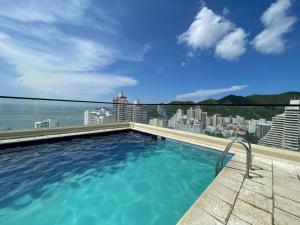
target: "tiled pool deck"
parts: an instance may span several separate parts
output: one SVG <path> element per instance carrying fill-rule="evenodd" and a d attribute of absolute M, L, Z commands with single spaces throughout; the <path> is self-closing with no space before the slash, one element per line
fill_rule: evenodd
<path fill-rule="evenodd" d="M 235 148 L 230 152 L 234 154 L 233 158 L 219 174 L 205 191 L 195 202 L 177 224 L 182 225 L 238 224 L 255 224 L 260 225 L 279 224 L 300 225 L 300 163 L 295 161 L 289 161 L 271 156 L 253 153 L 253 169 L 250 174 L 253 178 L 249 179 L 244 179 L 246 155 L 240 149 Z M 183 132 L 167 131 L 170 129 L 157 128 L 147 125 L 131 124 L 127 128 L 115 126 L 116 127 L 109 127 L 108 131 L 131 129 L 170 138 L 188 143 L 199 145 L 216 149 L 223 151 L 224 147 L 221 139 L 211 137 L 204 139 L 199 136 Z M 74 136 L 80 134 L 76 133 L 46 135 L 39 137 L 30 137 L 6 140 L 0 140 L 0 145 L 15 142 L 19 143 L 32 140 L 43 140 L 49 138 L 68 136 Z M 106 129 L 99 131 L 88 131 L 80 132 L 81 135 L 105 132 Z"/>
<path fill-rule="evenodd" d="M 253 161 L 253 166 L 255 170 L 251 171 L 252 179 L 244 179 L 245 169 L 245 155 L 237 152 L 232 159 L 207 189 L 178 223 L 179 225 L 222 224 L 242 224 L 255 224 L 259 225 L 284 224 L 300 224 L 300 167 L 260 157 L 254 156 Z"/>

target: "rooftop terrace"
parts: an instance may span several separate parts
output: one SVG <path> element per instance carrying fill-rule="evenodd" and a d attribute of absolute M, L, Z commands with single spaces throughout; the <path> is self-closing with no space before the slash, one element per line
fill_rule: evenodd
<path fill-rule="evenodd" d="M 185 224 L 189 225 L 200 224 L 267 224 L 300 224 L 300 153 L 296 151 L 292 151 L 271 147 L 256 144 L 252 144 L 252 154 L 253 152 L 252 164 L 253 170 L 250 171 L 251 178 L 245 178 L 246 166 L 246 154 L 244 149 L 235 143 L 230 151 L 234 156 L 231 160 L 216 177 L 206 190 L 183 216 L 177 224 Z M 4 146 L 20 146 L 34 142 L 39 142 L 53 140 L 59 138 L 71 138 L 75 136 L 89 135 L 98 133 L 122 131 L 130 129 L 191 144 L 202 146 L 222 151 L 231 140 L 195 132 L 188 132 L 185 130 L 180 130 L 144 124 L 133 121 L 114 122 L 109 121 L 106 123 L 93 124 L 88 124 L 84 126 L 66 126 L 50 128 L 28 129 L 19 129 L 0 132 L 0 149 Z M 117 110 L 124 109 L 122 104 Z M 147 112 L 150 112 L 149 107 Z"/>

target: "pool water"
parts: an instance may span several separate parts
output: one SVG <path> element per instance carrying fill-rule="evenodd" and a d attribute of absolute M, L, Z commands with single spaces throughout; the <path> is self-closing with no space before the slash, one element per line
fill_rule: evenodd
<path fill-rule="evenodd" d="M 212 150 L 169 140 L 158 140 L 154 137 L 134 132 L 124 132 L 109 135 L 75 139 L 53 143 L 47 143 L 1 150 L 0 157 L 0 225 L 95 225 L 172 225 L 176 223 L 211 182 L 215 175 L 215 164 L 220 153 Z"/>

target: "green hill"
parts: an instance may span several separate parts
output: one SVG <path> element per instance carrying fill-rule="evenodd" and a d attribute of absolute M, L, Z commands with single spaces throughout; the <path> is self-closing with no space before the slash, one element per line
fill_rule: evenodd
<path fill-rule="evenodd" d="M 202 106 L 203 110 L 208 112 L 209 115 L 215 114 L 217 113 L 226 116 L 232 115 L 235 116 L 237 115 L 242 116 L 248 119 L 254 119 L 265 118 L 269 120 L 275 115 L 284 112 L 284 107 L 278 106 L 274 107 L 266 106 L 210 106 Z M 218 100 L 214 100 L 214 104 L 236 104 L 243 105 L 248 104 L 252 105 L 261 104 L 289 104 L 290 99 L 295 98 L 300 98 L 300 92 L 288 92 L 274 95 L 257 95 L 257 94 L 244 97 L 245 96 L 241 96 L 231 95 L 227 96 Z M 207 101 L 202 101 L 201 103 L 207 103 Z M 213 102 L 213 100 L 209 100 L 209 102 Z"/>
<path fill-rule="evenodd" d="M 261 95 L 255 94 L 247 96 L 243 96 L 229 95 L 218 100 L 214 99 L 210 99 L 203 101 L 197 103 L 202 104 L 214 104 L 217 106 L 201 106 L 202 110 L 208 113 L 209 116 L 216 114 L 220 114 L 223 116 L 242 116 L 248 119 L 254 119 L 265 118 L 269 120 L 275 115 L 283 112 L 285 107 L 255 106 L 243 106 L 243 105 L 248 104 L 252 105 L 261 104 L 288 104 L 291 99 L 296 97 L 300 99 L 300 92 L 287 92 L 285 93 L 270 95 Z M 186 104 L 196 104 L 190 101 L 186 102 L 180 101 L 174 101 L 166 105 L 165 108 L 167 112 L 167 117 L 170 118 L 179 108 L 185 111 L 192 106 Z M 149 114 L 151 118 L 158 116 L 156 110 L 157 106 L 148 106 Z M 217 104 L 237 104 L 241 105 L 241 106 L 220 106 Z"/>

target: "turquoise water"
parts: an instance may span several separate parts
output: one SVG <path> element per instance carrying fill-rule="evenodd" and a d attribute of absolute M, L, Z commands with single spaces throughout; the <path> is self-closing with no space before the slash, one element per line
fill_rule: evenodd
<path fill-rule="evenodd" d="M 162 225 L 175 224 L 214 178 L 215 163 L 219 155 L 218 152 L 169 140 L 161 141 L 149 136 L 132 132 L 126 132 L 104 136 L 76 139 L 54 143 L 34 145 L 6 150 L 1 150 L 0 171 L 0 225 L 7 225 L 95 225 L 155 225 Z"/>

